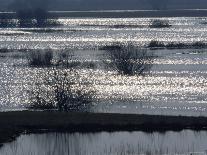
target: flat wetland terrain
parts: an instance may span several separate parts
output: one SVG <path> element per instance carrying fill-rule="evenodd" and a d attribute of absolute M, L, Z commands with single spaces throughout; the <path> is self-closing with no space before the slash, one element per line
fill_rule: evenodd
<path fill-rule="evenodd" d="M 28 155 L 28 151 L 36 155 L 42 146 L 36 149 L 37 144 L 45 143 L 49 151 L 56 147 L 52 146 L 53 141 L 58 144 L 59 152 L 51 155 L 62 154 L 62 143 L 69 150 L 86 155 L 86 151 L 91 155 L 94 150 L 98 155 L 101 151 L 95 146 L 99 143 L 102 154 L 112 154 L 114 149 L 116 154 L 130 154 L 128 150 L 132 150 L 138 154 L 148 154 L 151 147 L 151 154 L 158 154 L 159 149 L 164 148 L 165 155 L 170 147 L 172 153 L 184 153 L 197 150 L 206 151 L 207 125 L 207 19 L 207 10 L 185 10 L 129 11 L 98 11 L 78 12 L 74 11 L 64 12 L 52 11 L 41 27 L 37 17 L 35 25 L 31 19 L 29 25 L 16 18 L 12 19 L 2 20 L 0 32 L 0 145 L 6 144 L 1 149 L 5 154 L 11 155 L 11 151 L 15 152 L 18 144 L 20 152 L 16 155 Z M 36 151 L 31 151 L 29 147 L 21 147 L 26 144 Z M 81 151 L 78 147 L 76 141 L 80 141 Z M 107 137 L 115 137 L 109 142 Z M 165 139 L 169 147 L 164 147 Z M 197 145 L 194 150 L 194 138 Z M 40 138 L 43 133 L 44 141 Z M 124 148 L 122 143 L 126 139 Z M 170 145 L 173 140 L 175 145 Z M 44 146 L 43 151 L 47 152 Z M 66 134 L 62 137 L 61 133 Z M 23 151 L 21 148 L 28 149 Z M 33 140 L 37 137 L 37 141 Z"/>

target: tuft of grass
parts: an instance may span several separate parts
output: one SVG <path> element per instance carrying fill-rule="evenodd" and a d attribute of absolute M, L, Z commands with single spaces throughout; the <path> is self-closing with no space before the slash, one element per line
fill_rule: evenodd
<path fill-rule="evenodd" d="M 168 28 L 172 26 L 172 24 L 171 26 L 168 20 L 164 20 L 156 19 L 154 20 L 152 20 L 149 26 L 151 28 Z"/>
<path fill-rule="evenodd" d="M 30 66 L 35 67 L 48 67 L 52 65 L 53 53 L 51 50 L 34 50 L 29 52 L 28 51 L 27 59 Z"/>
<path fill-rule="evenodd" d="M 107 48 L 108 53 L 110 61 L 109 60 L 109 65 L 116 69 L 118 72 L 119 73 L 125 75 L 129 75 L 129 76 L 137 74 L 138 75 L 142 75 L 145 73 L 143 72 L 149 71 L 152 66 L 154 56 L 153 53 L 148 52 L 146 49 L 142 49 L 133 45 L 134 44 L 130 43 L 126 45 L 112 45 L 113 48 Z"/>

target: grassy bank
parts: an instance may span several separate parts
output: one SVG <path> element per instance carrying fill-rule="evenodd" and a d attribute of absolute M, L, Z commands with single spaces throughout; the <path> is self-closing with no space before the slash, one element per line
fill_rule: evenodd
<path fill-rule="evenodd" d="M 0 144 L 14 140 L 18 135 L 26 131 L 31 133 L 47 132 L 82 132 L 115 131 L 133 131 L 137 130 L 150 132 L 155 131 L 163 132 L 169 130 L 179 130 L 188 129 L 205 130 L 207 126 L 207 117 L 192 117 L 170 116 L 156 116 L 144 115 L 122 114 L 106 114 L 84 113 L 75 113 L 43 112 L 39 112 L 24 111 L 20 112 L 4 112 L 0 113 Z"/>

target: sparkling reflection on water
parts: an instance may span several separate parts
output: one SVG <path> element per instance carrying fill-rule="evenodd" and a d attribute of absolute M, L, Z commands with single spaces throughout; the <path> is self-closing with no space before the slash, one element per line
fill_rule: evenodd
<path fill-rule="evenodd" d="M 105 60 L 104 51 L 97 50 L 98 46 L 108 44 L 115 41 L 125 42 L 131 41 L 142 45 L 149 42 L 154 39 L 167 42 L 173 41 L 184 42 L 206 41 L 206 34 L 207 28 L 205 24 L 207 18 L 164 18 L 164 20 L 168 20 L 173 27 L 157 29 L 148 27 L 149 23 L 154 19 L 150 18 L 95 18 L 74 18 L 70 19 L 67 18 L 58 20 L 64 25 L 57 27 L 45 29 L 29 28 L 22 28 L 0 29 L 0 47 L 14 49 L 41 49 L 45 48 L 58 49 L 63 49 L 60 52 L 66 48 L 73 49 L 74 59 L 83 62 L 94 62 L 94 68 L 78 68 L 77 71 L 81 79 L 90 83 L 96 91 L 96 96 L 99 100 L 91 109 L 91 111 L 100 112 L 142 113 L 148 114 L 181 115 L 207 115 L 206 109 L 207 97 L 207 49 L 167 50 L 157 50 L 153 51 L 157 57 L 154 61 L 150 73 L 145 76 L 122 76 L 118 75 L 113 71 L 105 69 L 102 60 Z M 13 52 L 9 53 L 0 53 L 0 110 L 24 108 L 29 101 L 28 95 L 28 91 L 34 88 L 34 82 L 43 80 L 44 75 L 50 68 L 32 68 L 28 66 L 24 52 Z"/>
<path fill-rule="evenodd" d="M 36 135 L 23 135 L 19 137 L 16 141 L 9 144 L 5 144 L 0 150 L 0 154 L 3 155 L 43 155 L 92 155 L 132 155 L 168 155 L 166 154 L 172 155 L 179 154 L 188 155 L 192 154 L 207 155 L 207 135 L 206 131 L 196 132 L 188 130 L 185 130 L 181 132 L 152 133 L 136 132 L 124 132 L 106 133 L 108 132 L 81 134 L 83 133 L 64 134 L 56 133 Z"/>
<path fill-rule="evenodd" d="M 92 85 L 96 91 L 96 96 L 99 100 L 91 109 L 91 111 L 100 112 L 109 112 L 136 113 L 174 115 L 206 115 L 207 87 L 207 82 L 206 78 L 207 74 L 207 56 L 205 50 L 198 50 L 194 51 L 190 50 L 167 50 L 155 51 L 157 57 L 149 74 L 145 76 L 127 76 L 117 75 L 116 72 L 105 70 L 102 63 L 103 57 L 103 51 L 91 50 L 76 50 L 74 53 L 74 58 L 80 61 L 93 61 L 97 66 L 93 69 L 81 68 L 77 69 L 79 79 Z M 16 53 L 14 52 L 10 56 L 1 58 L 0 67 L 0 75 L 1 83 L 0 99 L 1 109 L 11 109 L 24 108 L 29 102 L 28 90 L 34 89 L 35 82 L 39 82 L 44 80 L 45 75 L 50 68 L 39 68 L 29 67 L 25 58 L 11 57 Z M 189 54 L 190 52 L 194 52 L 194 54 Z M 66 71 L 68 69 L 62 69 Z"/>
<path fill-rule="evenodd" d="M 188 42 L 203 41 L 207 41 L 207 35 L 206 33 L 207 29 L 206 24 L 207 18 L 183 18 L 179 17 L 175 18 L 161 18 L 161 20 L 168 20 L 173 27 L 159 29 L 153 28 L 149 28 L 149 23 L 155 19 L 153 18 L 69 18 L 58 19 L 63 24 L 59 27 L 43 28 L 20 28 L 0 29 L 0 48 L 11 48 L 18 49 L 22 48 L 26 49 L 49 48 L 54 48 L 58 49 L 63 48 L 89 48 L 100 45 L 104 45 L 113 42 L 125 42 L 130 41 L 134 42 L 138 44 L 143 44 L 147 43 L 152 40 L 157 40 L 167 42 L 171 41 L 180 42 Z"/>

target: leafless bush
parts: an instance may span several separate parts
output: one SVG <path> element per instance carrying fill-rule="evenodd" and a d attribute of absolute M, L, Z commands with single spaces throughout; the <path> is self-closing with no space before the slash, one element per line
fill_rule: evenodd
<path fill-rule="evenodd" d="M 162 42 L 154 40 L 153 40 L 149 43 L 148 47 L 151 48 L 161 48 L 165 47 L 165 44 Z"/>
<path fill-rule="evenodd" d="M 45 74 L 46 78 L 43 83 L 41 82 L 36 84 L 34 89 L 30 92 L 31 96 L 30 101 L 31 99 L 31 103 L 30 103 L 28 108 L 31 109 L 39 109 L 43 110 L 50 109 L 57 109 L 60 111 L 81 111 L 88 110 L 88 109 L 93 101 L 93 97 L 95 92 L 87 83 L 80 83 L 79 78 L 79 76 L 75 71 L 71 70 L 66 71 L 53 69 L 49 71 L 48 71 L 46 75 Z"/>
<path fill-rule="evenodd" d="M 34 50 L 29 52 L 28 51 L 27 59 L 30 66 L 37 67 L 47 67 L 52 65 L 53 53 L 51 50 Z"/>
<path fill-rule="evenodd" d="M 151 28 L 168 28 L 172 26 L 173 25 L 170 25 L 168 20 L 164 20 L 157 19 L 153 20 L 152 20 L 149 26 Z"/>
<path fill-rule="evenodd" d="M 112 47 L 118 47 L 116 48 L 115 48 L 107 50 L 110 60 L 108 64 L 113 67 L 121 74 L 128 75 L 135 75 L 135 74 L 139 75 L 143 75 L 145 71 L 146 72 L 149 71 L 152 66 L 154 56 L 152 52 L 148 52 L 146 49 L 142 49 L 133 45 L 134 44 L 130 43 L 126 45 L 122 45 L 120 44 Z"/>

